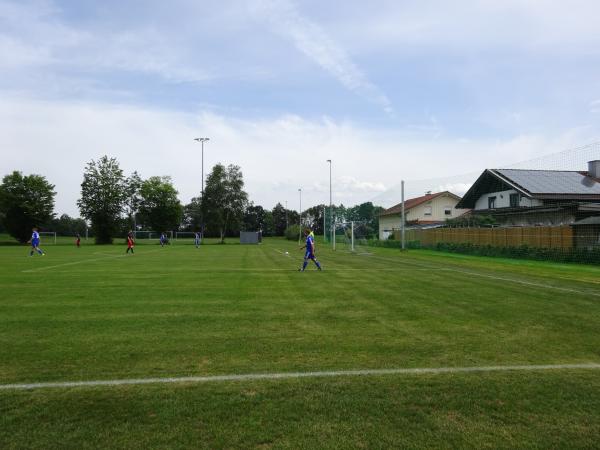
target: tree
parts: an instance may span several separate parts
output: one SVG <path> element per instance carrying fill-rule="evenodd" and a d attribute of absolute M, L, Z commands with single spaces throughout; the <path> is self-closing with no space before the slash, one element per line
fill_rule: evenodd
<path fill-rule="evenodd" d="M 287 227 L 288 223 L 287 222 L 288 218 L 286 216 L 286 211 L 281 203 L 277 203 L 272 210 L 273 230 L 274 236 L 283 236 Z"/>
<path fill-rule="evenodd" d="M 324 211 L 326 206 L 322 204 L 320 205 L 314 206 L 306 210 L 303 214 L 303 224 L 309 226 L 315 234 L 320 235 L 324 234 L 323 224 L 324 226 Z"/>
<path fill-rule="evenodd" d="M 372 202 L 366 202 L 361 204 L 360 204 L 346 210 L 346 221 L 352 221 L 359 222 L 360 230 L 359 228 L 359 233 L 366 235 L 370 235 L 377 234 L 379 226 L 379 214 L 385 209 L 378 206 L 374 206 Z"/>
<path fill-rule="evenodd" d="M 130 177 L 125 181 L 126 189 L 126 193 L 125 204 L 127 217 L 131 228 L 135 228 L 137 224 L 136 215 L 139 210 L 141 201 L 141 196 L 140 191 L 143 181 L 137 171 L 134 171 Z"/>
<path fill-rule="evenodd" d="M 254 205 L 251 201 L 244 212 L 243 221 L 243 229 L 246 231 L 255 231 L 264 230 L 265 226 L 265 218 L 266 212 L 263 207 L 259 205 Z"/>
<path fill-rule="evenodd" d="M 45 177 L 35 174 L 23 176 L 21 172 L 16 171 L 4 177 L 0 189 L 0 208 L 3 225 L 8 233 L 20 242 L 27 242 L 31 235 L 31 229 L 39 226 L 50 221 L 53 217 L 55 191 L 54 186 L 47 181 Z"/>
<path fill-rule="evenodd" d="M 64 236 L 74 236 L 77 234 L 84 235 L 87 227 L 87 225 L 83 219 L 79 218 L 73 218 L 66 214 L 62 214 L 59 218 L 52 220 L 50 224 L 51 229 L 59 235 Z"/>
<path fill-rule="evenodd" d="M 205 212 L 207 227 L 212 228 L 220 235 L 221 243 L 224 243 L 225 233 L 230 229 L 240 223 L 247 203 L 247 194 L 243 189 L 244 185 L 243 176 L 239 166 L 234 165 L 230 165 L 226 168 L 223 164 L 216 164 L 207 178 L 202 205 Z"/>
<path fill-rule="evenodd" d="M 84 178 L 82 183 L 81 197 L 77 202 L 82 216 L 91 221 L 97 244 L 111 244 L 114 233 L 118 230 L 119 220 L 122 215 L 127 195 L 127 183 L 116 159 L 104 156 L 97 161 L 92 160 L 88 163 L 84 171 Z"/>
<path fill-rule="evenodd" d="M 155 176 L 142 182 L 139 192 L 141 200 L 139 206 L 139 217 L 144 226 L 158 232 L 177 229 L 182 219 L 183 208 L 177 196 L 179 194 L 172 184 L 171 178 L 166 176 L 161 177 Z"/>
<path fill-rule="evenodd" d="M 264 217 L 264 221 L 263 236 L 268 237 L 268 236 L 272 236 L 274 235 L 273 220 L 273 216 L 271 211 L 267 210 L 265 210 Z"/>
<path fill-rule="evenodd" d="M 183 213 L 183 222 L 184 228 L 188 231 L 197 231 L 201 229 L 202 221 L 202 206 L 200 197 L 195 197 L 191 199 L 190 204 L 185 205 Z"/>

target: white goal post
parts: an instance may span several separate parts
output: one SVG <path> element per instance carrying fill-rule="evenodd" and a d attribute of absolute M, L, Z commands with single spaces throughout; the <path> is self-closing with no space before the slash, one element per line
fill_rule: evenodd
<path fill-rule="evenodd" d="M 147 240 L 159 240 L 162 233 L 148 230 L 136 230 L 138 231 L 134 231 L 134 239 Z M 173 240 L 173 231 L 172 231 L 165 232 L 169 238 L 169 240 Z"/>
<path fill-rule="evenodd" d="M 175 234 L 174 238 L 175 240 L 186 239 L 191 239 L 191 240 L 195 239 L 196 232 L 177 231 Z M 200 236 L 201 238 L 201 232 L 200 234 L 199 232 Z"/>
<path fill-rule="evenodd" d="M 335 251 L 335 243 L 345 245 L 349 251 L 354 252 L 356 251 L 358 246 L 366 245 L 367 241 L 367 237 L 364 233 L 364 227 L 365 223 L 360 221 L 357 222 L 353 221 L 348 222 L 338 222 L 334 224 L 334 234 L 335 238 L 333 241 L 333 248 Z"/>
<path fill-rule="evenodd" d="M 39 232 L 41 244 L 48 243 L 56 244 L 57 242 L 57 233 L 52 231 L 41 231 Z M 43 236 L 49 237 L 49 239 L 45 239 L 42 241 L 41 237 L 45 237 Z"/>

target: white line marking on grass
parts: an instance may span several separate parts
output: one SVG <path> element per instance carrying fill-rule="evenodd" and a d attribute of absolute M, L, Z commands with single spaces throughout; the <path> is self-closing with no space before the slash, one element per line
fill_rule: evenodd
<path fill-rule="evenodd" d="M 0 390 L 27 390 L 45 388 L 61 388 L 133 385 L 179 383 L 200 383 L 238 381 L 271 380 L 307 378 L 365 376 L 400 375 L 414 375 L 460 373 L 497 372 L 518 371 L 583 370 L 600 370 L 600 363 L 581 363 L 577 364 L 516 365 L 494 366 L 423 368 L 370 369 L 358 370 L 320 371 L 251 374 L 179 377 L 105 380 L 58 382 L 47 382 L 0 385 Z"/>
<path fill-rule="evenodd" d="M 556 286 L 540 283 L 492 275 L 465 270 L 463 270 L 452 268 L 435 266 L 431 266 L 413 261 L 409 262 L 395 259 L 391 259 L 377 256 L 373 256 L 372 258 L 385 261 L 400 263 L 406 265 L 410 265 L 429 270 L 434 270 L 447 271 L 469 275 L 492 279 L 500 281 L 505 281 L 519 284 L 547 289 L 555 290 L 593 296 L 600 297 L 600 293 L 594 292 L 583 291 L 576 289 Z"/>
<path fill-rule="evenodd" d="M 30 269 L 23 270 L 22 273 L 28 273 L 42 271 L 55 268 L 86 263 L 93 262 L 101 261 L 103 260 L 120 258 L 129 256 L 132 257 L 135 255 L 121 254 L 117 254 L 119 255 L 114 255 L 97 258 L 87 259 L 58 264 L 50 266 L 46 266 Z M 154 253 L 160 250 L 150 250 L 152 251 L 143 252 L 142 254 Z"/>

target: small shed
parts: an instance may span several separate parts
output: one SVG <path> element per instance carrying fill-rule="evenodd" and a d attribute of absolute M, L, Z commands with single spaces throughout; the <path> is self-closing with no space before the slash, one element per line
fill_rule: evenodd
<path fill-rule="evenodd" d="M 260 232 L 242 231 L 240 233 L 240 244 L 257 244 L 260 242 L 261 238 L 261 234 Z"/>

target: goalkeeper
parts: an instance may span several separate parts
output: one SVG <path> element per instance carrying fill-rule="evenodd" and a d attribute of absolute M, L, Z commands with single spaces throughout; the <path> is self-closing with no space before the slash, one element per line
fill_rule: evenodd
<path fill-rule="evenodd" d="M 315 250 L 314 233 L 307 227 L 304 232 L 306 238 L 306 242 L 304 246 L 300 247 L 301 250 L 306 249 L 302 268 L 298 271 L 304 271 L 308 264 L 308 259 L 313 260 L 319 270 L 323 270 L 320 264 L 317 260 L 315 254 Z"/>

